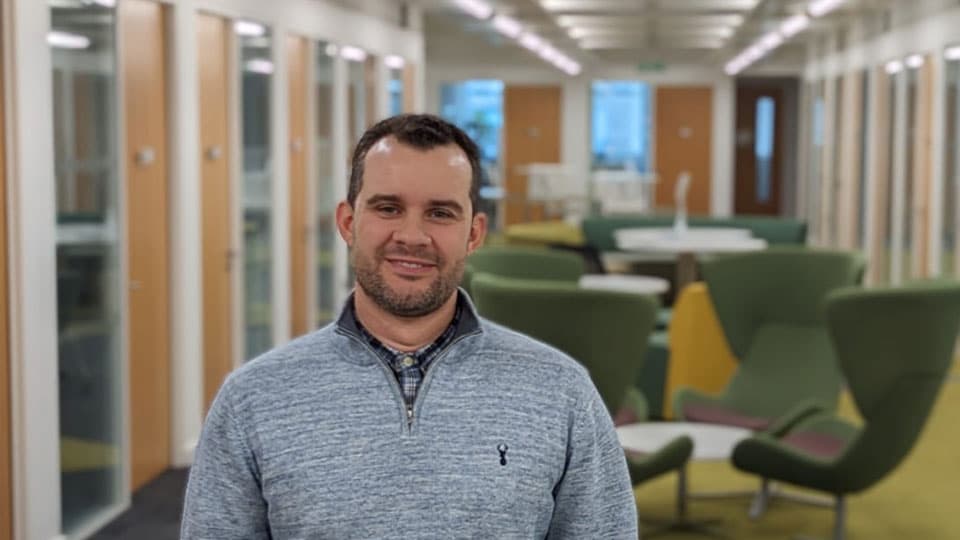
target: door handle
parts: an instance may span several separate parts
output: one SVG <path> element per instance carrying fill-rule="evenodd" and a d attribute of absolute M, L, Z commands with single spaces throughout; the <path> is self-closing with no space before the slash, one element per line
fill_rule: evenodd
<path fill-rule="evenodd" d="M 154 163 L 156 159 L 156 154 L 154 148 L 149 146 L 145 146 L 137 150 L 135 154 L 135 161 L 138 166 L 148 166 Z"/>
<path fill-rule="evenodd" d="M 218 145 L 215 145 L 208 147 L 205 153 L 205 156 L 208 160 L 213 161 L 218 160 L 222 155 L 222 148 Z"/>

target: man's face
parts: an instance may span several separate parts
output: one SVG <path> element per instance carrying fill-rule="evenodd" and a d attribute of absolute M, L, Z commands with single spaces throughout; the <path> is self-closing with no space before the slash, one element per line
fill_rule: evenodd
<path fill-rule="evenodd" d="M 352 209 L 345 200 L 337 208 L 338 230 L 351 249 L 351 260 L 360 292 L 371 298 L 380 308 L 395 316 L 416 317 L 431 313 L 443 305 L 455 291 L 462 278 L 466 257 L 481 245 L 486 231 L 486 215 L 473 215 L 470 201 L 471 167 L 463 151 L 454 144 L 423 151 L 403 144 L 389 136 L 375 144 L 366 155 L 362 186 Z"/>

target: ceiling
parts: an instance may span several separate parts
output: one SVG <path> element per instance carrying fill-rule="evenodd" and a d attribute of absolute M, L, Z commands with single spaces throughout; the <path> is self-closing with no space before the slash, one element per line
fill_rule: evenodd
<path fill-rule="evenodd" d="M 651 66 L 676 65 L 722 65 L 788 17 L 805 11 L 808 0 L 486 0 L 495 8 L 495 12 L 516 18 L 529 30 L 536 32 L 562 51 L 585 65 L 604 64 L 616 66 L 646 64 Z M 455 55 L 465 58 L 526 54 L 535 61 L 534 55 L 522 49 L 512 40 L 498 34 L 488 22 L 475 19 L 464 13 L 449 0 L 419 0 L 425 11 L 424 27 L 428 59 L 435 57 L 451 58 Z M 854 18 L 881 14 L 897 0 L 849 0 L 838 9 L 817 21 L 803 33 L 779 47 L 768 59 L 781 64 L 801 65 L 805 56 L 805 41 Z"/>

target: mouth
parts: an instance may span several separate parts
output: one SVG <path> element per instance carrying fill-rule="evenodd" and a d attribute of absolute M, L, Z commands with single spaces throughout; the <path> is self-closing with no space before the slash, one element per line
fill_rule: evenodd
<path fill-rule="evenodd" d="M 428 274 L 437 266 L 434 262 L 415 259 L 403 258 L 386 258 L 385 260 L 395 273 L 407 276 L 418 276 Z"/>

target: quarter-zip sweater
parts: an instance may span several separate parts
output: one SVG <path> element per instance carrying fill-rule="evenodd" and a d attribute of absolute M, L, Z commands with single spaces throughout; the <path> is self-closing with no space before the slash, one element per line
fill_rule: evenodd
<path fill-rule="evenodd" d="M 216 397 L 205 422 L 188 483 L 181 532 L 182 539 L 448 539 L 452 538 L 515 539 L 637 539 L 636 509 L 624 457 L 608 413 L 585 369 L 560 351 L 478 317 L 468 300 L 464 309 L 469 331 L 460 332 L 432 363 L 417 394 L 411 421 L 395 376 L 357 333 L 332 324 L 249 362 L 229 376 Z"/>

